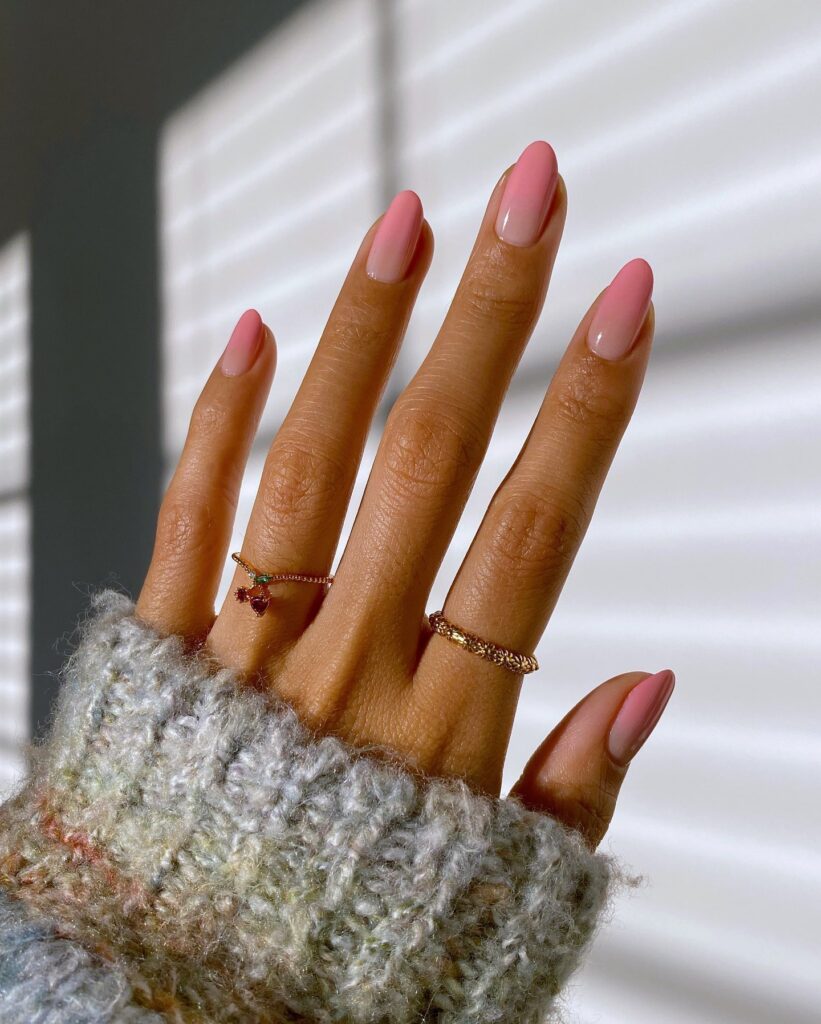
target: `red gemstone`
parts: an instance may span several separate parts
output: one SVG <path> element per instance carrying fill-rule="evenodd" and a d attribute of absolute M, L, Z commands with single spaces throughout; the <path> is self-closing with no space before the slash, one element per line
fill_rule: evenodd
<path fill-rule="evenodd" d="M 243 603 L 248 600 L 248 592 L 247 588 L 243 587 L 239 587 L 235 592 L 235 596 L 238 602 Z"/>
<path fill-rule="evenodd" d="M 268 596 L 260 595 L 251 597 L 250 601 L 250 605 L 253 610 L 258 616 L 262 616 L 266 610 L 269 604 L 269 600 Z"/>

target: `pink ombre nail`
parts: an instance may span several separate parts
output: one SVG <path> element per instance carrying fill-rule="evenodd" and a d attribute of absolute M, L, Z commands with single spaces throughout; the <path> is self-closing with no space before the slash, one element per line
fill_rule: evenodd
<path fill-rule="evenodd" d="M 588 345 L 593 352 L 604 359 L 613 361 L 623 358 L 631 348 L 648 312 L 653 288 L 653 273 L 649 264 L 643 259 L 635 259 L 628 263 L 620 270 L 607 289 L 596 311 L 588 333 Z"/>
<path fill-rule="evenodd" d="M 398 194 L 393 200 L 384 215 L 373 239 L 366 267 L 367 274 L 373 279 L 386 283 L 397 282 L 404 277 L 416 248 L 422 226 L 423 212 L 421 201 L 414 191 L 406 190 Z"/>
<path fill-rule="evenodd" d="M 248 371 L 255 361 L 260 349 L 263 335 L 262 319 L 256 310 L 250 309 L 243 313 L 237 323 L 221 358 L 220 367 L 223 374 L 227 376 L 238 376 Z"/>
<path fill-rule="evenodd" d="M 511 171 L 504 190 L 496 222 L 496 233 L 504 241 L 517 246 L 528 246 L 534 244 L 542 233 L 558 180 L 558 170 L 556 156 L 551 146 L 542 140 L 530 144 L 522 153 Z"/>
<path fill-rule="evenodd" d="M 623 703 L 611 727 L 608 739 L 609 754 L 617 763 L 625 765 L 632 759 L 647 739 L 657 724 L 674 689 L 675 679 L 673 672 L 668 669 L 647 677 L 632 689 Z"/>

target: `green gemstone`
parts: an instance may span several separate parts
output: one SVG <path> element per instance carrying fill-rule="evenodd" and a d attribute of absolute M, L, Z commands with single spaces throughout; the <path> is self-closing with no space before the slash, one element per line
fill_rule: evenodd
<path fill-rule="evenodd" d="M 254 581 L 257 584 L 265 584 L 270 582 L 274 577 L 270 575 L 256 575 Z"/>

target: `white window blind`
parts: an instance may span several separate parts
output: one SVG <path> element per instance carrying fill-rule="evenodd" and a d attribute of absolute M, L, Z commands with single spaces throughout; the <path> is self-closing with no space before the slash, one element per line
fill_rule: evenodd
<path fill-rule="evenodd" d="M 0 247 L 0 595 L 0 700 L 2 707 L 0 718 L 0 795 L 9 792 L 24 770 L 23 746 L 29 735 L 28 710 L 28 575 L 29 571 L 28 424 L 29 263 L 27 235 L 21 233 Z"/>
<path fill-rule="evenodd" d="M 673 666 L 680 682 L 664 720 L 629 774 L 608 845 L 649 883 L 619 904 L 570 996 L 572 1018 L 589 1024 L 807 1024 L 818 1019 L 821 993 L 817 915 L 821 899 L 819 791 L 821 695 L 821 478 L 816 441 L 821 425 L 821 350 L 818 325 L 821 203 L 821 6 L 795 2 L 626 2 L 399 0 L 389 6 L 392 64 L 383 50 L 386 7 L 361 0 L 308 3 L 170 120 L 161 151 L 166 447 L 171 472 L 194 400 L 242 308 L 255 304 L 278 336 L 280 368 L 242 498 L 235 541 L 238 547 L 268 444 L 292 397 L 355 248 L 382 204 L 386 173 L 420 193 L 437 238 L 437 252 L 392 383 L 394 392 L 415 370 L 445 311 L 493 183 L 529 140 L 542 136 L 554 144 L 570 195 L 569 218 L 545 314 L 517 375 L 490 452 L 430 604 L 440 602 L 492 493 L 521 445 L 561 351 L 589 303 L 625 260 L 644 255 L 656 270 L 657 341 L 646 387 L 564 595 L 538 653 L 544 669 L 525 686 L 504 784 L 511 785 L 532 749 L 582 693 L 616 672 Z M 387 154 L 380 127 L 385 95 L 396 109 Z"/>

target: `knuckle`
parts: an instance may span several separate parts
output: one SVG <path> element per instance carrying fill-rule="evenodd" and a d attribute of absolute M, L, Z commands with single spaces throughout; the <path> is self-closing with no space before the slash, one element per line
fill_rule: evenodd
<path fill-rule="evenodd" d="M 503 571 L 517 575 L 539 575 L 567 567 L 571 564 L 585 532 L 587 517 L 584 509 L 564 496 L 560 498 L 548 492 L 541 493 L 523 489 L 501 491 L 492 501 L 491 532 L 489 550 L 495 563 L 501 562 Z"/>
<path fill-rule="evenodd" d="M 574 820 L 571 824 L 595 845 L 605 836 L 612 817 L 612 808 L 607 809 L 592 797 L 579 798 L 576 803 L 573 816 Z"/>
<path fill-rule="evenodd" d="M 626 412 L 624 402 L 596 372 L 576 372 L 559 388 L 555 396 L 555 409 L 558 415 L 574 427 L 590 428 L 594 433 L 600 434 L 604 441 L 619 435 L 626 424 Z"/>
<path fill-rule="evenodd" d="M 192 497 L 171 492 L 163 500 L 158 518 L 155 546 L 156 553 L 162 560 L 189 559 L 199 553 L 207 552 L 213 543 L 214 537 L 214 519 L 210 502 Z"/>
<path fill-rule="evenodd" d="M 486 260 L 467 274 L 460 288 L 461 305 L 467 319 L 472 323 L 485 324 L 489 322 L 520 332 L 530 331 L 537 318 L 539 309 L 539 298 L 532 288 L 527 288 L 515 271 L 490 260 Z"/>
<path fill-rule="evenodd" d="M 188 435 L 196 439 L 220 438 L 225 436 L 231 425 L 231 409 L 224 403 L 202 396 L 197 400 L 191 415 Z"/>
<path fill-rule="evenodd" d="M 333 338 L 335 347 L 343 354 L 348 353 L 359 358 L 363 351 L 373 348 L 381 349 L 394 339 L 396 332 L 392 321 L 386 315 L 385 309 L 360 294 L 347 300 L 343 309 L 338 311 L 340 315 L 334 317 Z"/>
<path fill-rule="evenodd" d="M 613 816 L 618 795 L 619 785 L 605 772 L 595 781 L 583 786 L 576 791 L 569 803 L 569 816 L 573 819 L 570 823 L 596 845 L 606 834 Z"/>
<path fill-rule="evenodd" d="M 452 488 L 472 479 L 481 457 L 481 446 L 475 432 L 456 422 L 452 415 L 441 409 L 399 409 L 391 413 L 385 437 L 386 452 L 384 468 L 389 488 L 398 498 L 419 497 L 429 499 L 439 492 L 445 497 Z"/>
<path fill-rule="evenodd" d="M 297 519 L 303 522 L 322 518 L 332 506 L 335 498 L 345 483 L 344 468 L 318 446 L 314 446 L 305 441 L 283 438 L 274 443 L 265 466 L 260 493 L 263 499 L 264 527 L 272 531 L 291 524 Z"/>
<path fill-rule="evenodd" d="M 555 779 L 551 780 L 549 793 L 539 801 L 539 809 L 555 817 L 567 826 L 581 833 L 591 847 L 595 848 L 606 834 L 612 820 L 621 782 L 604 768 L 597 776 L 580 784 L 563 782 Z"/>

